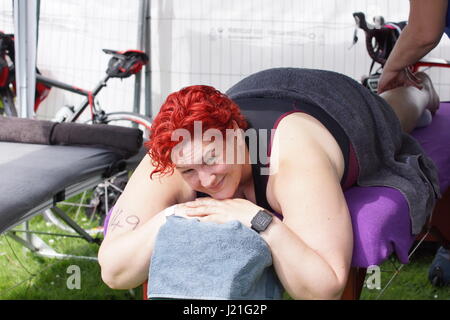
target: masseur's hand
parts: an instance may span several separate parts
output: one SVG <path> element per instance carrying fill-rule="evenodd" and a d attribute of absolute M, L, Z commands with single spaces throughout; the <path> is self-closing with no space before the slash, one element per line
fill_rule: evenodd
<path fill-rule="evenodd" d="M 412 71 L 408 68 L 405 68 L 399 71 L 392 70 L 387 67 L 383 72 L 380 78 L 378 85 L 378 94 L 398 87 L 409 86 L 413 86 L 419 89 L 422 89 L 422 80 L 416 77 Z"/>
<path fill-rule="evenodd" d="M 176 215 L 185 215 L 189 217 L 195 217 L 202 221 L 209 221 L 219 223 L 225 223 L 234 220 L 238 220 L 244 225 L 250 228 L 251 226 L 251 221 L 258 211 L 263 209 L 263 208 L 245 199 L 234 199 L 218 200 L 208 197 L 198 198 L 194 201 L 178 204 L 176 208 Z"/>

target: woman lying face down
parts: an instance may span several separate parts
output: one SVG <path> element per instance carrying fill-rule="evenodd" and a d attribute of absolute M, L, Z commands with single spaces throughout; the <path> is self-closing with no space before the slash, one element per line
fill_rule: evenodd
<path fill-rule="evenodd" d="M 288 110 L 296 101 L 259 98 L 233 101 L 210 86 L 191 86 L 169 95 L 153 122 L 151 138 L 146 146 L 150 151 L 135 171 L 113 210 L 107 234 L 99 252 L 99 261 L 102 268 L 102 278 L 111 288 L 124 289 L 138 286 L 147 279 L 154 242 L 159 229 L 167 221 L 161 211 L 177 203 L 177 214 L 222 224 L 236 219 L 247 227 L 256 229 L 270 249 L 275 270 L 285 290 L 295 299 L 339 299 L 345 287 L 352 257 L 353 237 L 350 216 L 343 193 L 342 181 L 347 179 L 350 168 L 346 148 L 351 142 L 336 129 L 332 119 L 326 119 L 316 112 L 302 112 L 296 109 Z M 411 87 L 389 92 L 386 100 L 393 109 L 392 116 L 397 118 L 403 128 L 412 126 L 429 103 L 429 92 Z M 268 171 L 261 170 L 259 149 L 260 142 L 255 149 L 251 138 L 245 143 L 246 130 L 255 129 L 257 135 L 262 135 L 260 129 L 272 129 L 276 127 L 276 131 L 270 137 L 267 150 L 270 154 L 270 162 L 265 162 Z M 275 218 L 258 225 L 254 218 L 262 211 L 281 215 L 283 220 Z M 416 100 L 414 107 L 416 116 L 404 115 L 404 101 Z M 329 103 L 342 103 L 338 99 Z M 199 198 L 200 192 L 208 196 Z M 127 222 L 138 219 L 133 225 Z M 363 90 L 357 86 L 354 90 Z"/>
<path fill-rule="evenodd" d="M 244 158 L 250 159 L 245 145 L 236 138 L 224 142 L 223 149 L 215 147 L 220 143 L 202 143 L 200 148 L 187 144 L 176 151 L 172 160 L 172 151 L 179 142 L 172 139 L 172 133 L 177 129 L 184 129 L 193 133 L 194 120 L 200 119 L 204 130 L 217 129 L 222 132 L 228 129 L 246 129 L 246 124 L 236 105 L 229 99 L 212 88 L 191 87 L 170 96 L 154 121 L 154 130 L 148 146 L 149 154 L 135 171 L 126 189 L 114 208 L 111 218 L 115 223 L 116 228 L 110 228 L 99 253 L 103 280 L 113 288 L 125 288 L 134 287 L 146 280 L 154 239 L 165 218 L 157 214 L 165 208 L 176 203 L 184 204 L 176 208 L 185 214 L 220 223 L 237 220 L 250 227 L 251 221 L 260 210 L 269 209 L 257 205 L 251 163 L 223 162 L 226 150 L 244 150 Z M 283 118 L 276 131 L 279 136 L 272 147 L 271 159 L 279 159 L 278 169 L 275 174 L 269 175 L 265 196 L 272 209 L 282 214 L 285 220 L 274 219 L 260 234 L 270 247 L 276 272 L 285 289 L 293 298 L 339 298 L 346 282 L 352 248 L 350 220 L 339 182 L 343 169 L 343 158 L 335 140 L 318 121 L 306 114 L 294 114 Z M 132 231 L 126 223 L 131 215 L 140 218 L 140 225 Z M 210 197 L 195 200 L 197 191 L 205 193 Z M 148 179 L 150 173 L 161 176 Z M 278 161 L 270 161 L 273 166 Z M 114 258 L 115 263 L 107 263 Z M 321 235 L 317 236 L 318 228 Z"/>

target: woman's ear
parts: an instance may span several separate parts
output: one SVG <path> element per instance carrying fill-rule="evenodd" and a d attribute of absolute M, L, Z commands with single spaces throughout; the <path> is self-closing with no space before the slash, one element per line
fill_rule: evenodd
<path fill-rule="evenodd" d="M 239 129 L 239 127 L 236 121 L 234 120 L 232 120 L 233 128 L 233 129 L 237 130 L 235 129 Z"/>

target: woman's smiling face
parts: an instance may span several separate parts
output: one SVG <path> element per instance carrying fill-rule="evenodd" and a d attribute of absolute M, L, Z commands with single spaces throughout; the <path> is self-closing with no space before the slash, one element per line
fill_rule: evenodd
<path fill-rule="evenodd" d="M 193 143 L 184 143 L 172 157 L 172 161 L 176 165 L 176 169 L 193 190 L 205 193 L 216 199 L 228 199 L 233 197 L 241 181 L 243 168 L 244 164 L 237 162 L 235 156 L 227 156 L 227 150 L 237 150 L 235 139 L 225 139 L 225 142 L 216 141 L 212 142 L 205 142 L 200 139 L 194 140 Z"/>

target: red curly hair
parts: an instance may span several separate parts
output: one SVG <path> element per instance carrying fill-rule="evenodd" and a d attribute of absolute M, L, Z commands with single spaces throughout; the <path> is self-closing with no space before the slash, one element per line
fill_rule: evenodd
<path fill-rule="evenodd" d="M 175 166 L 171 160 L 171 151 L 180 141 L 172 141 L 171 137 L 173 132 L 178 129 L 187 129 L 193 136 L 194 121 L 201 121 L 203 132 L 213 128 L 219 130 L 225 135 L 227 129 L 232 129 L 233 125 L 232 120 L 236 121 L 240 129 L 247 130 L 248 124 L 237 105 L 225 95 L 211 86 L 199 85 L 194 85 L 182 89 L 169 95 L 157 115 L 153 121 L 150 134 L 150 139 L 144 144 L 152 160 L 152 164 L 155 168 L 151 174 L 150 179 L 156 172 L 162 175 L 169 174 L 173 174 Z"/>

